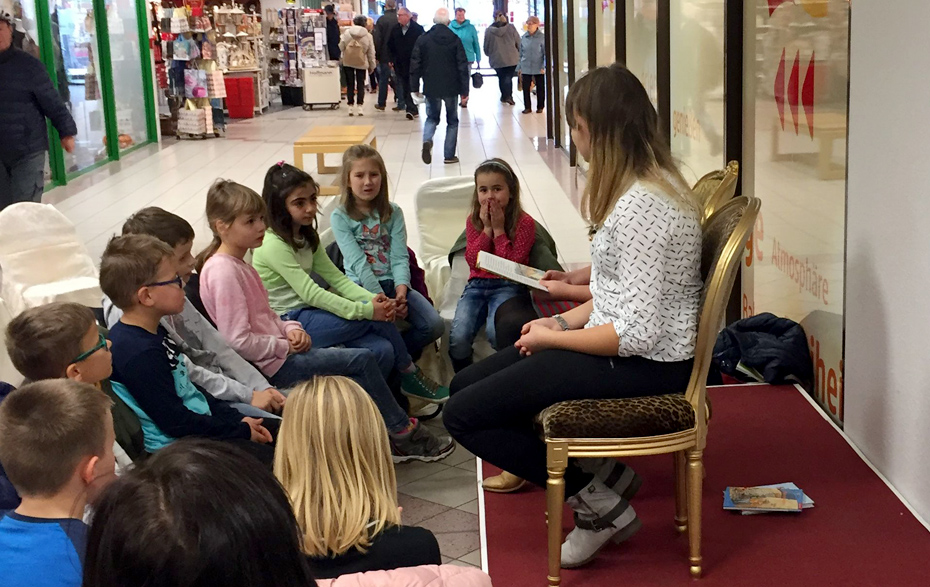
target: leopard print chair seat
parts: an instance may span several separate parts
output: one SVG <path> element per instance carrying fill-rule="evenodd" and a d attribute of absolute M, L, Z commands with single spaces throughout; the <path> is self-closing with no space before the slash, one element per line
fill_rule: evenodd
<path fill-rule="evenodd" d="M 546 438 L 630 438 L 654 436 L 679 432 L 691 429 L 695 424 L 695 412 L 683 394 L 669 394 L 667 395 L 622 399 L 578 400 L 559 402 L 545 409 L 538 415 L 537 419 Z"/>

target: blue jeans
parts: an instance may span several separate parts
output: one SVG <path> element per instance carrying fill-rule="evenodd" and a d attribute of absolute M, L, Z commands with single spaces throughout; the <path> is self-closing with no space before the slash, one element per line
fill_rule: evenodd
<path fill-rule="evenodd" d="M 289 355 L 279 370 L 270 378 L 270 382 L 280 389 L 289 388 L 316 375 L 340 375 L 352 378 L 368 393 L 376 404 L 384 420 L 389 432 L 397 432 L 407 427 L 409 419 L 404 410 L 399 406 L 380 371 L 373 355 L 369 350 L 344 348 L 336 349 L 316 347 L 316 340 L 312 349 L 303 353 Z"/>
<path fill-rule="evenodd" d="M 444 322 L 438 312 L 428 300 L 419 292 L 408 286 L 407 299 L 408 314 L 405 320 L 410 324 L 411 328 L 401 335 L 410 354 L 416 354 L 428 345 L 442 336 L 444 329 Z M 380 284 L 385 294 L 392 298 L 396 296 L 396 292 L 393 280 L 383 280 Z"/>
<path fill-rule="evenodd" d="M 285 320 L 297 320 L 310 336 L 314 347 L 320 349 L 341 345 L 350 348 L 365 349 L 373 353 L 385 380 L 394 368 L 400 371 L 410 366 L 413 361 L 399 332 L 393 323 L 368 320 L 347 320 L 322 309 L 306 307 L 290 311 L 281 317 Z"/>
<path fill-rule="evenodd" d="M 379 76 L 378 93 L 377 106 L 384 107 L 386 103 L 387 93 L 392 71 L 390 65 L 385 62 L 380 62 L 377 64 L 378 78 Z"/>
<path fill-rule="evenodd" d="M 471 358 L 473 342 L 481 325 L 485 323 L 487 337 L 493 347 L 495 343 L 494 317 L 499 306 L 510 299 L 523 294 L 525 290 L 524 286 L 502 279 L 472 278 L 467 283 L 457 304 L 450 334 L 450 355 L 453 359 L 462 360 Z"/>
<path fill-rule="evenodd" d="M 458 96 L 453 96 L 437 98 L 426 96 L 427 118 L 424 127 L 423 142 L 432 141 L 439 122 L 443 103 L 446 107 L 447 123 L 444 147 L 444 159 L 450 159 L 455 156 L 459 121 L 458 114 Z"/>

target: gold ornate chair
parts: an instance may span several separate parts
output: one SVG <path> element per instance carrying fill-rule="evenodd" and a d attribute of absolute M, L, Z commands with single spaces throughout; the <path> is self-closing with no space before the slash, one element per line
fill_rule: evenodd
<path fill-rule="evenodd" d="M 698 180 L 692 189 L 695 194 L 703 204 L 702 222 L 706 221 L 719 207 L 734 197 L 739 173 L 739 165 L 737 161 L 730 161 L 724 169 L 714 171 L 705 175 Z"/>
<path fill-rule="evenodd" d="M 743 249 L 753 228 L 761 203 L 758 198 L 738 197 L 724 205 L 704 223 L 701 272 L 704 279 L 699 318 L 694 365 L 686 393 L 627 399 L 561 401 L 538 414 L 547 447 L 547 489 L 549 586 L 560 586 L 563 502 L 565 497 L 564 475 L 569 458 L 626 457 L 670 453 L 674 454 L 676 508 L 675 525 L 679 532 L 688 531 L 690 552 L 690 572 L 695 579 L 701 576 L 701 507 L 703 472 L 702 456 L 706 441 L 708 419 L 706 409 L 706 382 L 714 344 L 724 317 L 724 312 L 735 280 Z"/>

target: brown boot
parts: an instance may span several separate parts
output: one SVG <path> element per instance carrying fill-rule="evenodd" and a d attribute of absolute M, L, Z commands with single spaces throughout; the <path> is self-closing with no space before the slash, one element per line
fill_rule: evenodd
<path fill-rule="evenodd" d="M 485 491 L 496 493 L 511 493 L 520 490 L 527 482 L 523 479 L 505 471 L 499 475 L 490 477 L 483 479 L 482 486 Z"/>

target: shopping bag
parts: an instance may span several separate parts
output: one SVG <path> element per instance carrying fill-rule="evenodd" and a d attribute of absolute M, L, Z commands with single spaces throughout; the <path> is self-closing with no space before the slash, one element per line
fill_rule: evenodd
<path fill-rule="evenodd" d="M 207 79 L 207 72 L 202 70 L 194 69 L 188 69 L 184 71 L 185 87 L 185 96 L 191 98 L 204 98 L 208 97 Z"/>
<path fill-rule="evenodd" d="M 204 134 L 206 131 L 206 121 L 205 117 L 206 111 L 200 108 L 195 109 L 183 109 L 178 112 L 178 132 L 188 134 Z"/>
<path fill-rule="evenodd" d="M 220 70 L 207 72 L 207 85 L 208 93 L 210 98 L 226 98 L 227 96 L 226 87 L 224 77 L 221 71 Z"/>
<path fill-rule="evenodd" d="M 480 89 L 483 85 L 483 77 L 481 73 L 476 72 L 471 75 L 472 84 L 475 89 Z"/>

